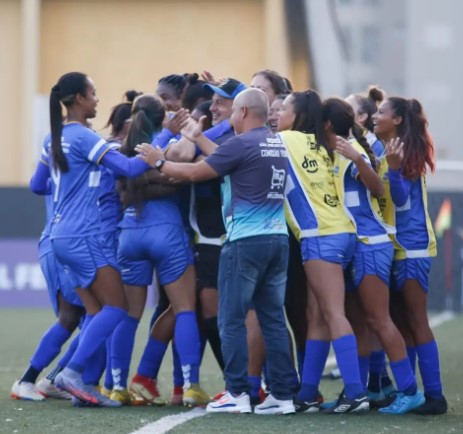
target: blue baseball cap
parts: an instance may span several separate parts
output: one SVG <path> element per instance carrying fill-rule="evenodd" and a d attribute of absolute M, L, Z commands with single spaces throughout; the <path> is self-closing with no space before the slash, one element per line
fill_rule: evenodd
<path fill-rule="evenodd" d="M 247 88 L 246 85 L 239 81 L 232 78 L 223 78 L 217 86 L 209 84 L 205 84 L 204 87 L 209 89 L 213 92 L 225 98 L 229 99 L 233 99 L 241 92 Z"/>

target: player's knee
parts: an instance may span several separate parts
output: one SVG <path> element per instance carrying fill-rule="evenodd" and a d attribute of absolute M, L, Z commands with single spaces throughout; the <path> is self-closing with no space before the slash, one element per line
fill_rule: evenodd
<path fill-rule="evenodd" d="M 80 322 L 81 317 L 83 316 L 85 312 L 83 308 L 75 306 L 71 306 L 64 309 L 60 310 L 58 317 L 58 321 L 64 328 L 70 332 L 73 332 L 78 326 Z"/>

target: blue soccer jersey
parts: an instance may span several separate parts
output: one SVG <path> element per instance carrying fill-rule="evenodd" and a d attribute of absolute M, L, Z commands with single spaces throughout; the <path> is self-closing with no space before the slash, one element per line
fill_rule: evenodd
<path fill-rule="evenodd" d="M 205 160 L 219 175 L 225 177 L 222 186 L 222 212 L 227 234 L 227 241 L 233 241 L 243 238 L 260 235 L 281 234 L 287 234 L 287 229 L 284 212 L 284 195 L 288 166 L 285 147 L 280 137 L 272 133 L 265 126 L 231 138 L 219 147 L 210 155 Z"/>
<path fill-rule="evenodd" d="M 335 183 L 337 187 L 339 197 L 343 198 L 344 205 L 349 216 L 350 215 L 356 228 L 357 237 L 362 241 L 368 244 L 377 244 L 390 241 L 389 235 L 395 234 L 395 228 L 386 224 L 383 219 L 380 210 L 378 200 L 374 197 L 372 197 L 370 192 L 358 178 L 358 169 L 352 161 L 335 152 Z M 351 141 L 352 145 L 362 156 L 367 164 L 371 167 L 371 164 L 367 155 L 363 148 L 355 141 Z"/>
<path fill-rule="evenodd" d="M 98 202 L 100 191 L 101 169 L 98 165 L 105 154 L 110 148 L 104 139 L 88 128 L 79 123 L 72 122 L 63 126 L 62 137 L 62 148 L 69 166 L 68 172 L 62 172 L 56 169 L 50 164 L 52 178 L 53 182 L 54 216 L 51 228 L 51 238 L 85 236 L 92 236 L 100 232 L 101 223 Z"/>
<path fill-rule="evenodd" d="M 113 172 L 109 169 L 102 167 L 101 169 L 100 192 L 98 203 L 100 211 L 101 227 L 101 232 L 104 233 L 115 231 L 122 217 L 122 205 L 116 187 L 116 181 Z M 114 142 L 107 143 L 111 147 L 109 148 L 116 150 L 120 148 L 120 143 Z"/>
<path fill-rule="evenodd" d="M 395 255 L 395 259 L 416 258 L 424 258 L 436 256 L 437 252 L 435 235 L 427 208 L 427 192 L 425 179 L 424 175 L 413 181 L 403 178 L 400 170 L 396 171 L 389 169 L 389 173 L 390 192 L 395 208 L 395 221 L 397 230 L 396 239 L 397 243 Z"/>
<path fill-rule="evenodd" d="M 366 132 L 365 137 L 373 152 L 377 159 L 380 159 L 384 152 L 384 144 L 379 140 L 375 134 L 369 131 Z"/>
<path fill-rule="evenodd" d="M 178 194 L 175 193 L 168 196 L 156 199 L 146 200 L 139 207 L 132 205 L 126 208 L 122 220 L 119 225 L 120 228 L 139 228 L 168 223 L 175 224 L 183 226 L 183 221 L 180 210 L 178 200 Z M 159 133 L 154 133 L 152 143 L 154 143 Z M 166 143 L 163 149 L 167 149 L 168 143 Z"/>

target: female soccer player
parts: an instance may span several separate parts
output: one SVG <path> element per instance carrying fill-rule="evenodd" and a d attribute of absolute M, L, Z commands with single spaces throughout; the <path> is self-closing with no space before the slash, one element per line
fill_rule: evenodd
<path fill-rule="evenodd" d="M 389 314 L 389 285 L 393 254 L 393 245 L 388 235 L 395 233 L 394 227 L 386 225 L 383 221 L 377 199 L 384 191 L 382 180 L 375 171 L 376 163 L 373 152 L 365 138 L 361 127 L 355 123 L 354 111 L 348 103 L 340 99 L 331 98 L 323 102 L 323 117 L 326 139 L 335 156 L 334 163 L 334 180 L 340 202 L 344 205 L 356 228 L 357 239 L 352 268 L 352 283 L 358 294 L 347 294 L 349 299 L 357 295 L 364 310 L 357 311 L 352 324 L 366 322 L 369 328 L 377 335 L 389 358 L 391 368 L 397 383 L 398 393 L 393 404 L 378 411 L 387 414 L 403 414 L 416 408 L 424 402 L 423 394 L 418 391 L 416 381 L 408 359 L 404 341 Z M 359 357 L 360 371 L 364 390 L 366 386 L 369 364 L 369 357 Z M 369 335 L 365 334 L 362 343 L 369 355 Z M 355 140 L 347 141 L 352 133 Z"/>
<path fill-rule="evenodd" d="M 85 385 L 81 376 L 91 357 L 101 347 L 117 325 L 127 316 L 127 307 L 122 284 L 113 252 L 104 245 L 100 236 L 100 211 L 98 203 L 101 174 L 100 164 L 112 170 L 115 175 L 137 176 L 147 170 L 148 166 L 138 158 L 129 159 L 109 147 L 106 141 L 85 126 L 88 119 L 95 117 L 98 100 L 93 81 L 81 72 L 72 72 L 62 76 L 52 88 L 50 97 L 51 150 L 50 167 L 54 205 L 54 215 L 50 231 L 53 250 L 58 260 L 70 270 L 74 286 L 84 288 L 79 294 L 86 307 L 90 300 L 103 306 L 90 323 L 67 367 L 56 377 L 55 384 L 80 399 L 93 404 L 119 406 L 100 394 L 95 388 Z M 62 103 L 66 109 L 66 122 L 63 126 Z"/>
<path fill-rule="evenodd" d="M 279 113 L 279 127 L 288 152 L 290 181 L 287 190 L 287 216 L 289 225 L 301 244 L 302 257 L 307 278 L 308 304 L 307 312 L 308 326 L 301 386 L 296 402 L 299 412 L 313 412 L 319 409 L 319 396 L 318 387 L 332 340 L 338 363 L 345 385 L 345 393 L 328 412 L 368 412 L 369 404 L 361 383 L 357 357 L 357 343 L 351 327 L 344 314 L 344 282 L 343 271 L 351 261 L 355 247 L 355 228 L 338 200 L 334 183 L 331 153 L 325 146 L 322 116 L 322 105 L 319 95 L 314 91 L 310 91 L 292 94 L 286 98 Z"/>
<path fill-rule="evenodd" d="M 353 94 L 347 97 L 346 100 L 353 108 L 355 115 L 355 122 L 365 129 L 365 138 L 375 154 L 378 158 L 384 153 L 384 144 L 378 139 L 374 133 L 373 115 L 377 112 L 378 106 L 384 99 L 384 92 L 376 86 L 370 86 L 367 95 L 359 94 Z"/>
<path fill-rule="evenodd" d="M 354 111 L 356 123 L 363 127 L 365 137 L 378 160 L 383 156 L 384 150 L 384 146 L 374 133 L 373 115 L 377 112 L 379 104 L 384 100 L 385 96 L 384 92 L 376 86 L 369 86 L 367 94 L 352 94 L 345 99 L 352 107 Z M 376 401 L 393 394 L 396 392 L 389 377 L 386 365 L 385 353 L 376 337 L 372 335 L 372 341 L 368 351 L 372 350 L 370 358 L 370 367 L 368 379 L 368 386 L 369 396 L 375 399 L 370 401 L 370 405 Z"/>
<path fill-rule="evenodd" d="M 151 284 L 154 268 L 156 269 L 159 284 L 163 286 L 169 299 L 175 318 L 175 339 L 183 371 L 185 390 L 183 400 L 186 405 L 205 405 L 209 400 L 208 396 L 199 386 L 200 342 L 195 310 L 196 303 L 195 274 L 193 263 L 193 255 L 189 245 L 189 239 L 183 227 L 183 223 L 176 197 L 169 196 L 153 200 L 144 200 L 144 187 L 148 178 L 144 178 L 141 183 L 137 180 L 128 180 L 123 187 L 126 203 L 130 204 L 126 210 L 120 226 L 121 230 L 119 241 L 118 259 L 129 302 L 129 317 L 137 321 L 141 318 L 146 298 L 147 285 Z M 132 123 L 127 140 L 121 150 L 128 155 L 135 155 L 135 145 L 152 141 L 154 135 L 160 131 L 165 114 L 162 104 L 152 96 L 146 95 L 138 98 L 134 105 Z M 133 346 L 134 333 L 129 336 Z M 128 365 L 126 367 L 125 382 L 128 374 Z"/>
<path fill-rule="evenodd" d="M 407 325 L 413 339 L 424 388 L 426 402 L 413 412 L 420 414 L 442 414 L 447 412 L 447 403 L 443 395 L 440 374 L 438 350 L 427 316 L 427 298 L 429 274 L 432 257 L 436 255 L 436 241 L 427 209 L 427 195 L 425 177 L 427 169 L 434 170 L 434 152 L 433 143 L 427 128 L 428 124 L 420 102 L 414 99 L 409 100 L 399 97 L 391 97 L 382 103 L 374 117 L 374 132 L 386 145 L 386 160 L 388 167 L 387 178 L 390 190 L 390 198 L 384 197 L 385 219 L 394 221 L 397 229 L 393 269 L 393 287 L 400 292 L 404 310 L 402 321 L 406 318 Z M 414 356 L 410 352 L 411 364 L 415 364 Z"/>

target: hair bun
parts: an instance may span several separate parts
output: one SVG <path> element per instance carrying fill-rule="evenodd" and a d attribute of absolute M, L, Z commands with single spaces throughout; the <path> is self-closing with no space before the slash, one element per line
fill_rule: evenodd
<path fill-rule="evenodd" d="M 124 100 L 129 103 L 134 103 L 132 102 L 136 99 L 135 98 L 143 94 L 142 92 L 139 92 L 135 90 L 129 90 L 125 92 L 124 96 Z"/>
<path fill-rule="evenodd" d="M 383 101 L 384 99 L 384 91 L 379 88 L 380 87 L 374 86 L 370 86 L 368 89 L 368 97 L 374 101 L 375 103 L 379 103 Z"/>
<path fill-rule="evenodd" d="M 190 86 L 195 84 L 198 82 L 199 76 L 197 73 L 186 73 L 185 72 L 184 77 L 188 85 L 190 85 Z"/>

